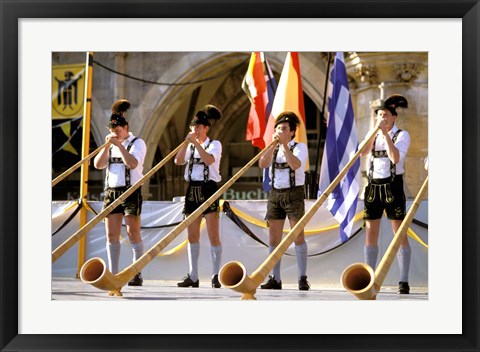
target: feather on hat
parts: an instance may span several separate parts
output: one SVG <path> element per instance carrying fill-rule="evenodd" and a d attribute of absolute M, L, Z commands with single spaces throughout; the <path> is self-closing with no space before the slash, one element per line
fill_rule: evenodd
<path fill-rule="evenodd" d="M 115 101 L 111 108 L 112 113 L 109 122 L 108 126 L 109 128 L 113 128 L 117 126 L 123 126 L 128 125 L 128 123 L 125 118 L 125 112 L 129 109 L 131 105 L 129 101 L 124 99 L 120 99 L 120 100 Z"/>
<path fill-rule="evenodd" d="M 211 124 L 209 120 L 218 120 L 222 117 L 222 113 L 221 112 L 216 106 L 212 105 L 208 104 L 210 105 L 206 105 L 200 110 L 196 113 L 194 118 L 191 121 L 190 125 L 201 124 L 205 126 L 211 126 Z"/>

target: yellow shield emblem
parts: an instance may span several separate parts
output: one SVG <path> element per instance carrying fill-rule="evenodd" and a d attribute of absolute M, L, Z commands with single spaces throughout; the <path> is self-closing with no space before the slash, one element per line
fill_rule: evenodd
<path fill-rule="evenodd" d="M 52 67 L 52 119 L 69 119 L 83 116 L 85 81 L 85 64 L 74 64 L 70 65 L 56 65 Z"/>

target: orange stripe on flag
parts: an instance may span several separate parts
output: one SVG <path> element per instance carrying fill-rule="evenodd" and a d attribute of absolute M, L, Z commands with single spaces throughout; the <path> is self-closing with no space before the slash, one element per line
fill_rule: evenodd
<path fill-rule="evenodd" d="M 285 111 L 292 111 L 299 117 L 301 124 L 297 129 L 295 137 L 295 141 L 307 144 L 306 123 L 303 94 L 303 89 L 301 79 L 300 65 L 298 52 L 289 52 L 286 57 L 280 79 L 275 96 L 272 109 L 272 115 L 267 124 L 264 136 L 264 141 L 267 146 L 271 142 L 274 131 L 275 120 L 279 114 Z M 306 170 L 309 170 L 309 164 L 307 160 Z"/>
<path fill-rule="evenodd" d="M 246 136 L 246 140 L 250 140 L 253 145 L 263 149 L 265 146 L 263 138 L 266 124 L 266 106 L 268 102 L 267 86 L 260 52 L 253 52 L 251 56 L 248 69 L 242 84 L 242 88 L 248 96 L 251 103 L 247 125 Z"/>

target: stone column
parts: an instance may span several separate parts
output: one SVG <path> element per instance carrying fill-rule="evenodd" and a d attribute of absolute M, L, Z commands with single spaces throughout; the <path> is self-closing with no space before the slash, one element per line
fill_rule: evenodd
<path fill-rule="evenodd" d="M 114 100 L 123 99 L 127 99 L 125 96 L 125 77 L 121 75 L 117 74 L 113 76 L 115 80 L 113 87 L 114 87 Z M 123 52 L 119 52 L 114 54 L 114 60 L 115 70 L 118 72 L 126 72 L 125 67 L 125 62 L 127 53 Z"/>
<path fill-rule="evenodd" d="M 421 186 L 427 174 L 424 168 L 424 160 L 428 152 L 428 52 L 383 52 L 379 53 L 373 52 L 350 52 L 345 55 L 348 75 L 351 80 L 350 85 L 352 100 L 356 118 L 359 139 L 361 142 L 370 129 L 374 127 L 375 118 L 373 109 L 380 104 L 381 99 L 385 99 L 392 94 L 401 94 L 408 100 L 409 109 L 398 109 L 397 127 L 408 131 L 411 138 L 411 143 L 405 164 L 405 190 L 407 197 L 415 197 Z M 367 157 L 361 157 L 362 184 L 361 196 L 363 199 L 363 188 L 366 184 Z"/>

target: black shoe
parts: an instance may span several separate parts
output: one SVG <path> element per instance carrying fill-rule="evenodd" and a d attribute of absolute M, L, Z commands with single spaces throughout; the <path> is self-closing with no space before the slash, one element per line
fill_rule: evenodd
<path fill-rule="evenodd" d="M 299 290 L 303 291 L 307 291 L 310 290 L 310 285 L 308 281 L 307 280 L 307 276 L 305 275 L 303 275 L 298 282 L 298 284 Z"/>
<path fill-rule="evenodd" d="M 282 288 L 282 282 L 277 282 L 274 277 L 269 275 L 269 279 L 266 283 L 261 285 L 260 288 L 263 289 L 270 289 L 281 290 Z"/>
<path fill-rule="evenodd" d="M 410 290 L 410 288 L 408 282 L 399 282 L 398 293 L 399 294 L 409 294 Z"/>
<path fill-rule="evenodd" d="M 218 278 L 218 274 L 215 274 L 212 278 L 211 282 L 212 286 L 212 288 L 221 288 L 221 283 L 220 283 Z"/>
<path fill-rule="evenodd" d="M 128 286 L 142 286 L 143 282 L 143 279 L 141 273 L 139 273 L 135 275 L 133 279 L 128 282 Z"/>
<path fill-rule="evenodd" d="M 183 280 L 182 282 L 178 282 L 177 285 L 179 287 L 199 287 L 199 280 L 195 281 L 193 281 L 190 277 L 188 273 L 187 276 L 183 278 Z"/>

